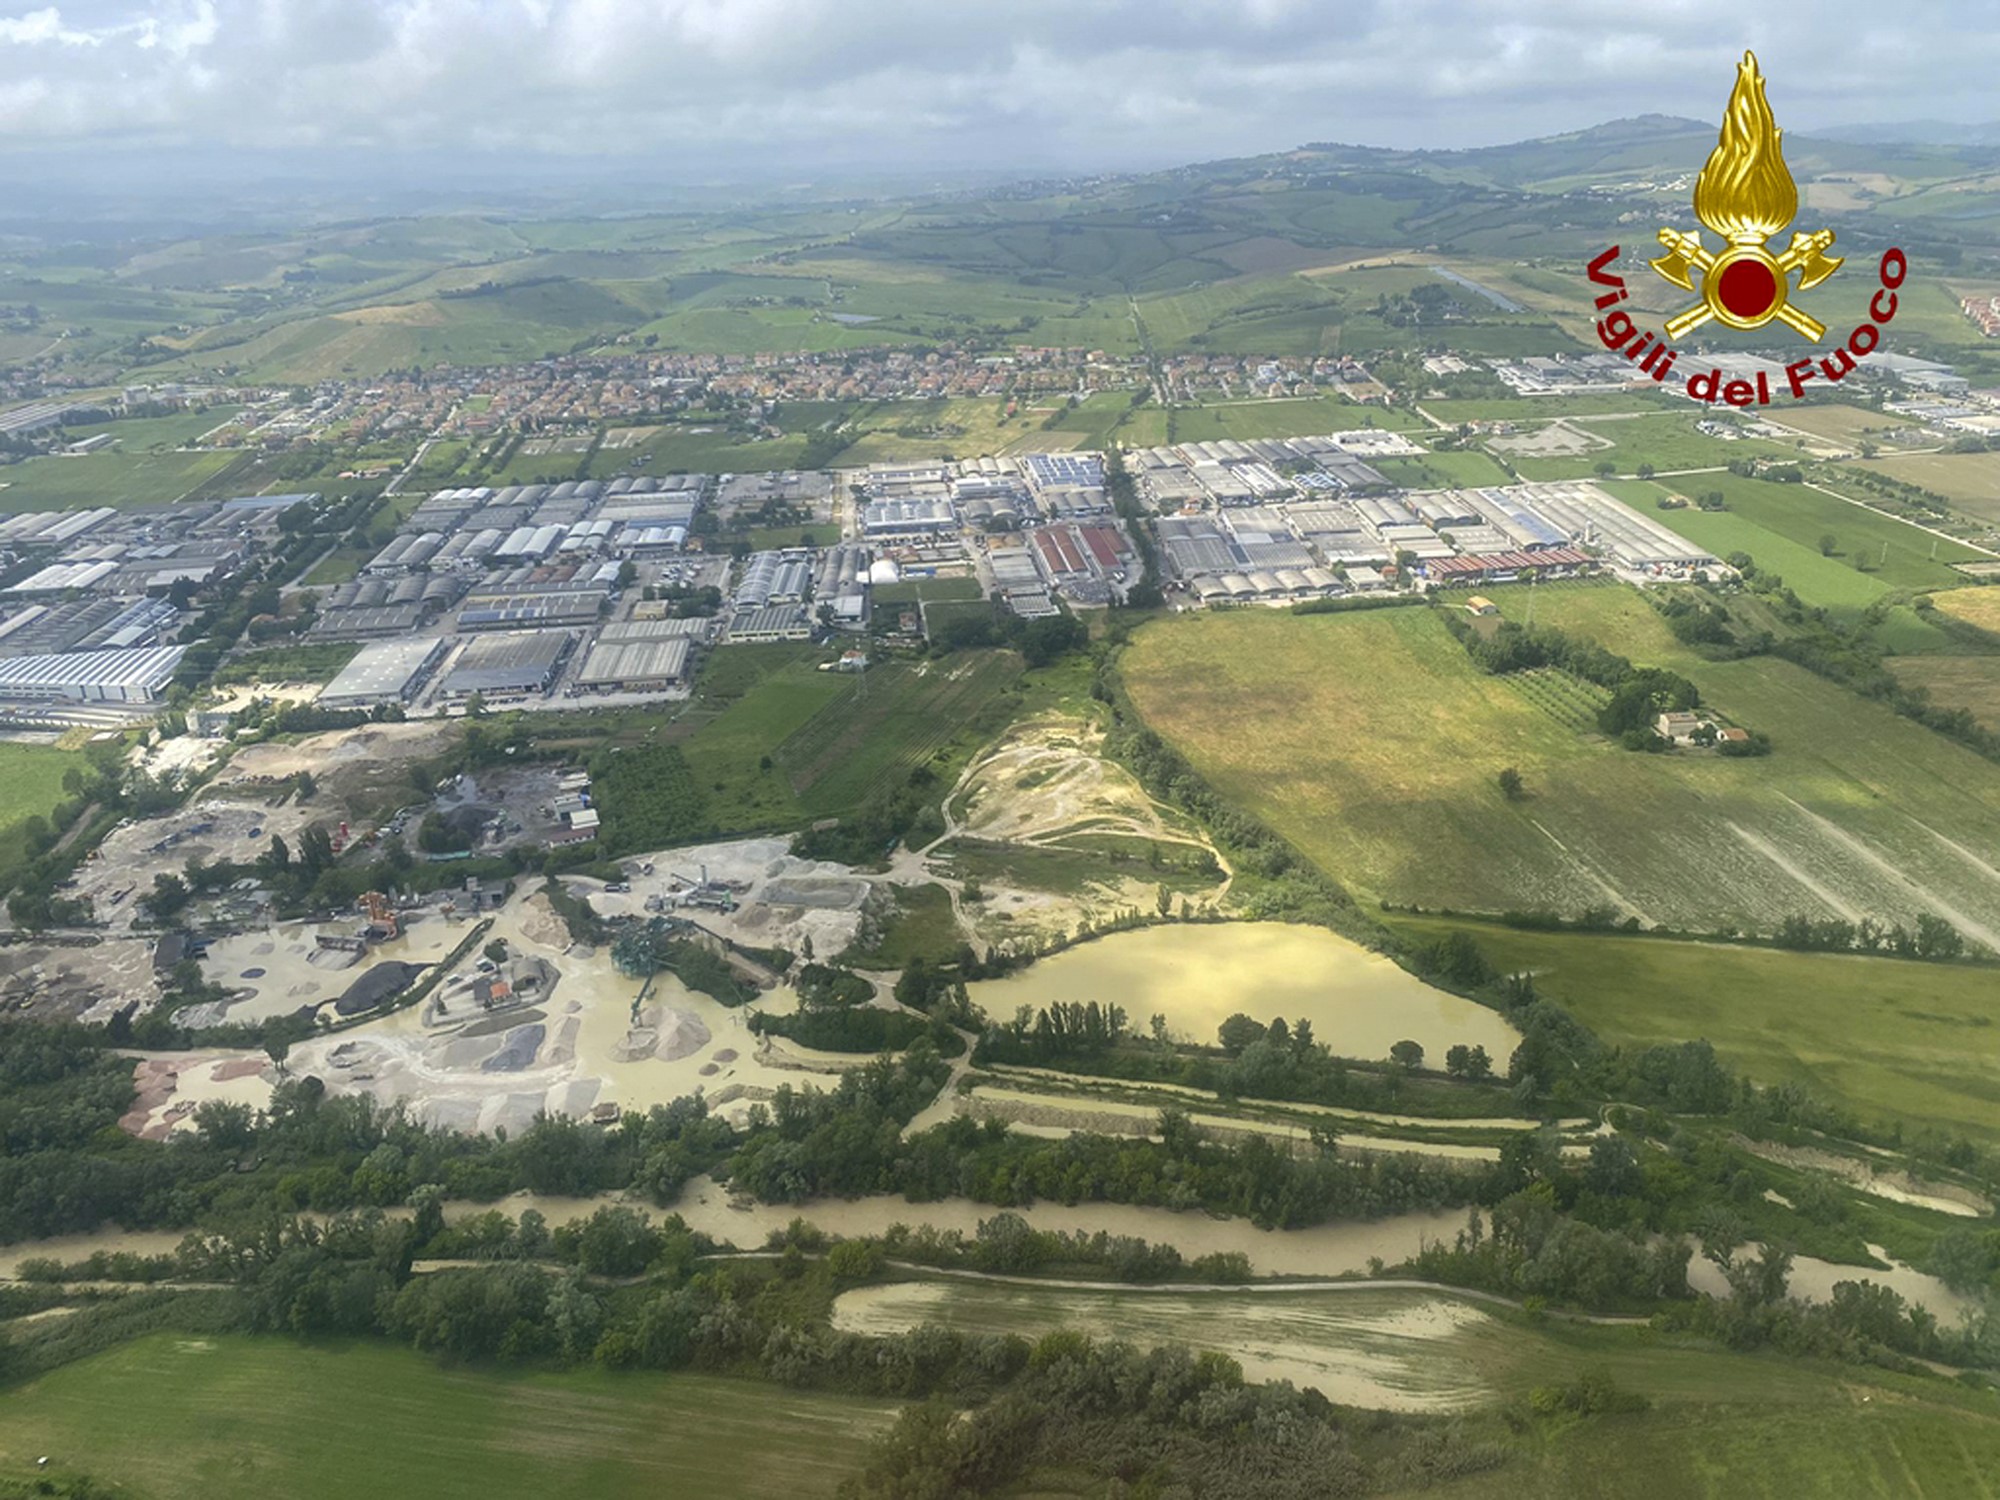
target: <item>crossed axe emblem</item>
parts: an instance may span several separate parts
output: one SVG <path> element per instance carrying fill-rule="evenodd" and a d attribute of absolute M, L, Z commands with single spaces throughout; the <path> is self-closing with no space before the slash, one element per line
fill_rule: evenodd
<path fill-rule="evenodd" d="M 1751 330 L 1775 318 L 1815 343 L 1825 334 L 1825 324 L 1790 304 L 1788 297 L 1792 273 L 1799 273 L 1798 290 L 1808 290 L 1829 278 L 1844 262 L 1826 254 L 1836 239 L 1831 230 L 1794 234 L 1789 248 L 1774 257 L 1755 236 L 1734 238 L 1720 254 L 1710 253 L 1698 235 L 1662 227 L 1657 236 L 1669 253 L 1649 262 L 1658 275 L 1687 291 L 1695 291 L 1690 269 L 1701 272 L 1700 302 L 1665 321 L 1667 336 L 1677 341 L 1712 319 L 1734 328 Z"/>

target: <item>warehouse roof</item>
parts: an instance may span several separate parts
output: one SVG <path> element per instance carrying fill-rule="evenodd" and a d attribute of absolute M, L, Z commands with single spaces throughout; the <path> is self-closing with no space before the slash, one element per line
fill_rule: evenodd
<path fill-rule="evenodd" d="M 599 686 L 620 683 L 678 680 L 686 675 L 691 654 L 691 642 L 684 637 L 647 641 L 621 642 L 599 642 L 591 648 L 578 679 L 581 684 Z"/>
<path fill-rule="evenodd" d="M 322 691 L 321 703 L 384 701 L 402 697 L 446 649 L 446 640 L 421 638 L 378 642 L 365 646 Z"/>
<path fill-rule="evenodd" d="M 560 631 L 539 631 L 476 637 L 466 647 L 446 679 L 445 690 L 454 694 L 536 688 L 546 684 L 572 645 L 572 636 Z"/>

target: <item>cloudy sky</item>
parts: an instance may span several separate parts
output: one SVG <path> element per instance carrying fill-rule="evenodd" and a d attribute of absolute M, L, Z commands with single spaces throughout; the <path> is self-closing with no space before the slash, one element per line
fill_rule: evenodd
<path fill-rule="evenodd" d="M 1906 119 L 1990 120 L 2000 37 L 1983 5 L 1821 3 L 1761 6 L 1658 0 L 1644 6 L 1573 0 L 911 0 L 162 0 L 65 0 L 38 6 L 0 0 L 0 155 L 114 146 L 366 148 L 372 153 L 474 149 L 647 157 L 716 175 L 805 173 L 818 166 L 1032 170 L 1162 165 L 1280 148 L 1312 139 L 1410 146 L 1485 145 L 1650 111 L 1717 119 L 1743 46 L 1760 53 L 1780 124 L 1789 128 Z"/>

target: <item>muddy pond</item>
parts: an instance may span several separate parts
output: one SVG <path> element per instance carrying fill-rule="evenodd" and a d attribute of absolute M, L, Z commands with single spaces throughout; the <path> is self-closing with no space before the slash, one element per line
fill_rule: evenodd
<path fill-rule="evenodd" d="M 1382 956 L 1322 928 L 1275 922 L 1159 925 L 1099 938 L 1037 962 L 1012 977 L 970 985 L 971 995 L 992 1017 L 1010 1017 L 1018 1007 L 1092 1001 L 1123 1006 L 1132 1030 L 1143 1032 L 1157 1012 L 1177 1038 L 1213 1045 L 1219 1024 L 1237 1011 L 1267 1023 L 1276 1017 L 1311 1020 L 1314 1036 L 1341 1056 L 1384 1060 L 1397 1040 L 1417 1040 L 1434 1067 L 1454 1044 L 1481 1045 L 1501 1070 L 1520 1037 L 1496 1012 L 1423 983 Z"/>

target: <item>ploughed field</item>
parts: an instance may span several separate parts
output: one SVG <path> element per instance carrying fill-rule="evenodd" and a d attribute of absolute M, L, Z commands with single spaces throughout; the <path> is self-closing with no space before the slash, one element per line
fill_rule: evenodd
<path fill-rule="evenodd" d="M 1140 632 L 1123 658 L 1124 679 L 1143 718 L 1224 795 L 1267 822 L 1363 899 L 1471 911 L 1612 909 L 1643 924 L 1712 931 L 1743 927 L 1769 931 L 1790 913 L 1912 924 L 1925 911 L 1945 917 L 1971 941 L 2000 951 L 2000 768 L 1873 703 L 1775 658 L 1709 663 L 1679 645 L 1635 589 L 1608 586 L 1537 589 L 1535 619 L 1597 640 L 1637 662 L 1686 673 L 1725 720 L 1770 734 L 1772 756 L 1729 760 L 1704 751 L 1654 755 L 1626 751 L 1594 731 L 1581 695 L 1537 673 L 1495 678 L 1479 671 L 1429 607 L 1299 617 L 1262 611 L 1204 613 L 1158 622 Z M 1504 767 L 1520 771 L 1527 796 L 1509 802 L 1496 782 Z M 1503 615 L 1524 617 L 1525 589 L 1501 593 Z"/>

